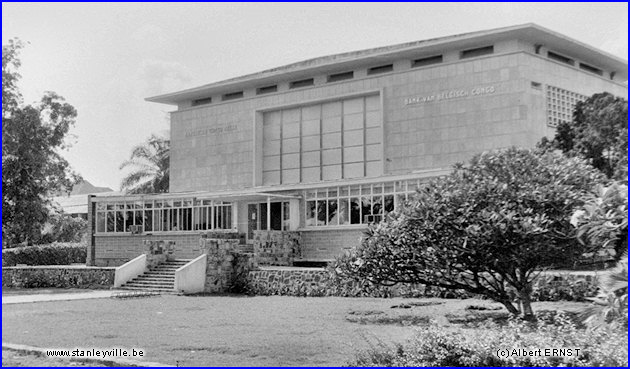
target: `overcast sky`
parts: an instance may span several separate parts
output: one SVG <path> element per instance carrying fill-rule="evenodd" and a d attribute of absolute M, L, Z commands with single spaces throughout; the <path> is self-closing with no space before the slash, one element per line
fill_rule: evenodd
<path fill-rule="evenodd" d="M 55 91 L 79 110 L 76 125 L 71 131 L 76 137 L 73 147 L 64 154 L 75 170 L 96 186 L 107 186 L 118 190 L 123 173 L 117 168 L 129 155 L 131 148 L 144 140 L 152 133 L 166 133 L 169 127 L 167 114 L 173 107 L 143 101 L 147 97 L 205 84 L 309 58 L 348 51 L 532 22 L 599 48 L 627 60 L 628 48 L 628 3 L 462 3 L 456 4 L 434 3 L 347 3 L 325 4 L 313 3 L 275 4 L 124 3 L 120 4 L 37 3 L 33 4 L 2 3 L 2 41 L 17 37 L 30 43 L 22 52 L 21 87 L 26 103 L 37 101 L 45 90 Z"/>

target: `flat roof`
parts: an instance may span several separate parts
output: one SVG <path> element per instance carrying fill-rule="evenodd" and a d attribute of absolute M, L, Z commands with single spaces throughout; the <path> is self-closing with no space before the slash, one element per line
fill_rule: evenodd
<path fill-rule="evenodd" d="M 150 194 L 127 194 L 119 192 L 98 193 L 92 194 L 93 201 L 102 202 L 160 200 L 190 198 L 232 201 L 249 200 L 254 201 L 258 199 L 269 197 L 277 199 L 296 198 L 300 196 L 298 191 L 318 189 L 340 186 L 350 186 L 370 184 L 381 182 L 387 182 L 411 180 L 424 180 L 446 175 L 452 172 L 452 168 L 434 168 L 436 169 L 419 170 L 408 174 L 396 175 L 385 175 L 377 177 L 366 177 L 329 181 L 276 185 L 267 185 L 240 189 L 213 191 L 196 191 Z"/>
<path fill-rule="evenodd" d="M 445 48 L 463 48 L 477 45 L 485 41 L 495 41 L 509 39 L 523 39 L 532 41 L 556 52 L 569 55 L 603 69 L 616 72 L 621 79 L 627 80 L 627 61 L 601 50 L 533 23 L 448 36 L 331 55 L 306 60 L 193 88 L 147 98 L 146 101 L 175 105 L 184 101 L 207 97 L 212 94 L 229 92 L 256 86 L 260 87 L 266 84 L 275 84 L 280 79 L 296 79 L 341 70 L 360 63 L 376 63 L 390 61 L 395 58 L 417 57 L 423 54 L 427 56 L 441 52 Z"/>

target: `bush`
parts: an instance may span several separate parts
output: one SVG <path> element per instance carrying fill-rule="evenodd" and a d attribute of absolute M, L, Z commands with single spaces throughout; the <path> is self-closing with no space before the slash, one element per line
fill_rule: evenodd
<path fill-rule="evenodd" d="M 472 158 L 469 166 L 457 165 L 450 175 L 432 180 L 420 188 L 413 199 L 404 207 L 388 215 L 384 221 L 370 228 L 361 245 L 352 249 L 350 254 L 337 260 L 338 269 L 349 276 L 370 281 L 376 284 L 417 283 L 453 290 L 462 290 L 475 294 L 481 294 L 503 304 L 512 314 L 533 317 L 531 302 L 532 284 L 540 270 L 553 266 L 563 261 L 577 259 L 586 247 L 575 240 L 576 231 L 569 222 L 572 212 L 584 204 L 583 198 L 603 176 L 581 159 L 564 157 L 559 153 L 513 148 L 485 152 Z M 513 303 L 514 299 L 508 288 L 517 292 L 521 307 L 520 311 Z"/>
<path fill-rule="evenodd" d="M 482 329 L 461 329 L 449 331 L 437 326 L 421 327 L 415 337 L 404 345 L 397 345 L 392 348 L 381 344 L 359 354 L 351 366 L 513 366 L 628 366 L 628 341 L 627 330 L 604 330 L 598 331 L 578 330 L 565 313 L 557 312 L 552 319 L 539 318 L 538 324 L 527 323 L 520 320 L 513 320 L 504 328 L 491 323 Z M 573 349 L 571 356 L 530 356 L 512 355 L 505 357 L 497 355 L 499 349 L 506 350 L 511 354 L 518 350 L 543 350 L 547 348 L 556 348 Z"/>
<path fill-rule="evenodd" d="M 69 243 L 74 243 L 85 242 L 84 238 L 87 237 L 87 220 L 79 217 L 73 217 L 62 212 L 55 212 L 49 216 L 48 221 L 44 227 L 41 237 L 38 243 L 41 244 L 47 244 L 56 242 Z"/>
<path fill-rule="evenodd" d="M 52 243 L 52 244 L 28 246 L 6 249 L 2 251 L 2 262 L 3 266 L 14 266 L 18 264 L 35 265 L 68 265 L 74 263 L 85 263 L 87 256 L 87 245 L 84 243 Z"/>
<path fill-rule="evenodd" d="M 601 279 L 598 295 L 592 299 L 594 305 L 585 310 L 583 314 L 586 318 L 586 323 L 592 327 L 599 328 L 608 325 L 614 327 L 618 326 L 627 328 L 628 322 L 628 258 L 625 254 L 619 262 L 616 267 L 605 272 Z"/>

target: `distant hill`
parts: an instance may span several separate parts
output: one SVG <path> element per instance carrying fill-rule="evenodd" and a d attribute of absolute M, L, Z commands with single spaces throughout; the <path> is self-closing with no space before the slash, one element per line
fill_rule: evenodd
<path fill-rule="evenodd" d="M 74 186 L 72 191 L 69 195 L 73 195 L 90 194 L 95 193 L 110 192 L 115 191 L 108 187 L 96 187 L 86 180 L 81 181 L 83 182 L 78 183 Z"/>

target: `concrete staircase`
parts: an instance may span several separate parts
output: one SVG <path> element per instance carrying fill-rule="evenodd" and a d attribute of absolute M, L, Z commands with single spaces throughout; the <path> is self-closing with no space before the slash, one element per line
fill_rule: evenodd
<path fill-rule="evenodd" d="M 164 292 L 176 292 L 174 285 L 175 281 L 175 272 L 177 269 L 191 261 L 192 260 L 177 259 L 176 260 L 164 262 L 146 272 L 121 286 L 120 289 L 125 290 L 147 291 Z"/>

